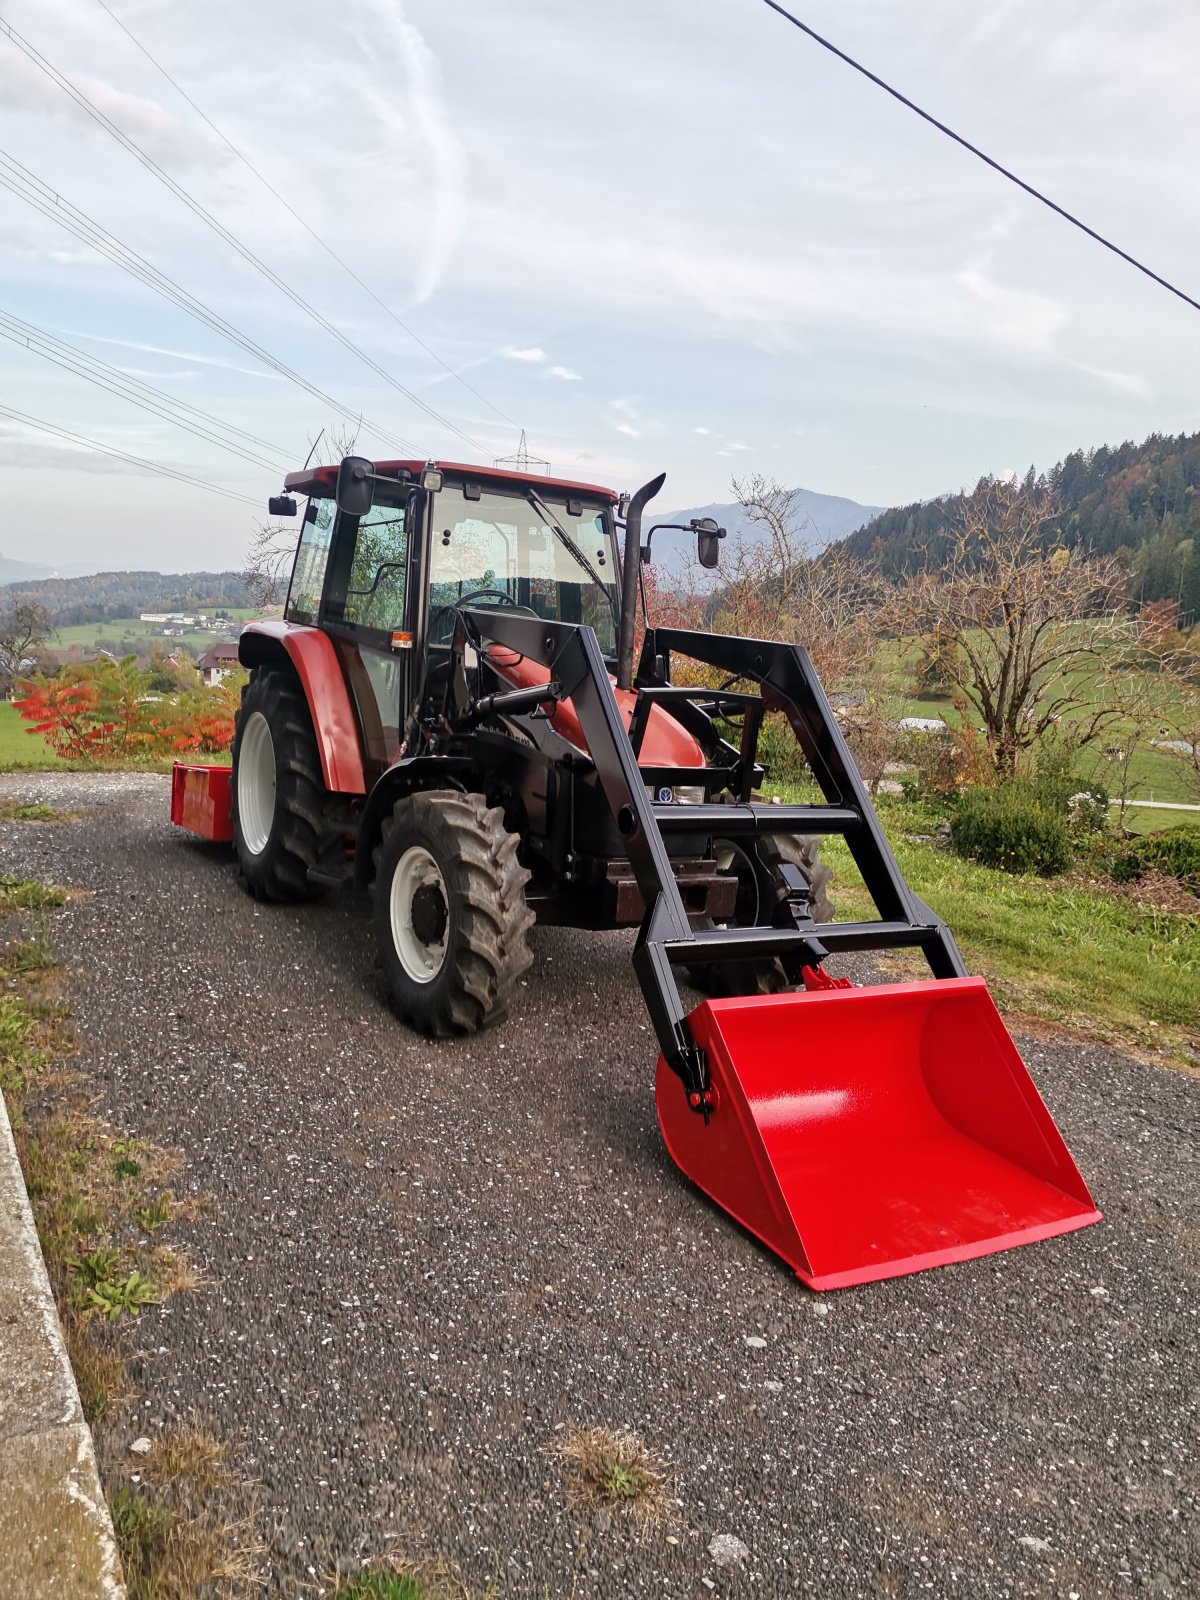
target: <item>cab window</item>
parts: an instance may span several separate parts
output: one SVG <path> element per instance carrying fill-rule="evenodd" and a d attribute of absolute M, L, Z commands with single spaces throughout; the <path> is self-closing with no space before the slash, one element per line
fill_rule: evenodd
<path fill-rule="evenodd" d="M 407 532 L 404 507 L 376 504 L 358 523 L 344 597 L 331 597 L 331 612 L 339 612 L 341 620 L 350 625 L 389 632 L 404 628 L 407 549 Z"/>
<path fill-rule="evenodd" d="M 317 620 L 329 557 L 334 517 L 334 503 L 327 499 L 309 501 L 294 565 L 285 613 L 288 621 L 305 624 L 315 624 Z"/>

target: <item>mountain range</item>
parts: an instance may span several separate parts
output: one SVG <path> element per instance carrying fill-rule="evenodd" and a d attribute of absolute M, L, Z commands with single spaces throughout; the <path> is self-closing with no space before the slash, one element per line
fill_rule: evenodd
<path fill-rule="evenodd" d="M 92 573 L 96 569 L 92 563 L 74 563 L 58 567 L 15 559 L 0 553 L 0 585 L 42 581 L 47 579 L 74 577 Z"/>
<path fill-rule="evenodd" d="M 860 504 L 850 499 L 800 488 L 795 491 L 795 506 L 804 519 L 797 530 L 810 549 L 818 550 L 856 531 L 878 516 L 885 508 Z M 657 522 L 686 523 L 698 518 L 713 518 L 727 533 L 728 539 L 760 542 L 769 537 L 764 529 L 750 521 L 739 503 L 715 503 L 668 512 L 658 512 L 652 506 L 643 516 L 643 537 Z M 659 571 L 668 574 L 682 572 L 694 562 L 695 540 L 688 534 L 664 531 L 654 538 L 652 545 L 653 562 Z"/>

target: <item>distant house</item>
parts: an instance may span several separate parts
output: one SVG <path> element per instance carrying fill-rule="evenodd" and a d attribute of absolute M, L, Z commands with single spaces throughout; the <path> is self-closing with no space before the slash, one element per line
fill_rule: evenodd
<path fill-rule="evenodd" d="M 205 684 L 211 687 L 220 683 L 226 675 L 238 665 L 238 647 L 235 641 L 220 640 L 213 643 L 198 660 L 197 667 Z"/>

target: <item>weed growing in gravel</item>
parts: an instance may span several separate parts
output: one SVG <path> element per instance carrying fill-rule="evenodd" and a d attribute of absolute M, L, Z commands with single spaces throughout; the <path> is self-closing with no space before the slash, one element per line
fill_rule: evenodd
<path fill-rule="evenodd" d="M 58 954 L 49 932 L 44 915 L 41 928 L 28 939 L 12 941 L 0 952 L 0 978 L 20 977 L 39 972 L 55 971 L 60 965 Z"/>
<path fill-rule="evenodd" d="M 38 883 L 32 880 L 20 879 L 11 874 L 0 874 L 0 911 L 37 910 L 59 907 L 66 903 L 69 894 L 63 889 Z"/>
<path fill-rule="evenodd" d="M 626 1511 L 645 1527 L 664 1520 L 669 1511 L 668 1487 L 673 1474 L 654 1459 L 639 1436 L 630 1430 L 601 1427 L 572 1427 L 555 1451 L 568 1467 L 568 1488 L 571 1498 L 578 1503 L 601 1504 Z"/>
<path fill-rule="evenodd" d="M 0 802 L 0 822 L 50 822 L 63 820 L 62 815 L 51 807 L 40 803 L 26 803 Z"/>
<path fill-rule="evenodd" d="M 129 1600 L 191 1600 L 201 1594 L 219 1600 L 242 1600 L 258 1588 L 257 1567 L 262 1548 L 256 1532 L 256 1516 L 236 1509 L 245 1503 L 248 1485 L 228 1468 L 225 1448 L 206 1430 L 191 1422 L 164 1429 L 141 1460 L 138 1472 L 108 1496 L 115 1534 L 125 1572 Z"/>
<path fill-rule="evenodd" d="M 137 1316 L 145 1305 L 159 1304 L 161 1298 L 155 1283 L 134 1268 L 125 1279 L 104 1279 L 87 1290 L 89 1303 L 112 1321 L 124 1315 Z"/>
<path fill-rule="evenodd" d="M 24 1086 L 29 1053 L 28 1042 L 35 1025 L 35 1018 L 30 1010 L 18 997 L 3 994 L 0 998 L 0 1090 L 7 1100 L 17 1100 Z"/>
<path fill-rule="evenodd" d="M 332 1579 L 332 1594 L 338 1600 L 496 1600 L 497 1589 L 494 1584 L 481 1594 L 468 1588 L 443 1561 L 412 1562 L 393 1558 L 387 1558 L 347 1578 Z"/>
<path fill-rule="evenodd" d="M 174 1214 L 174 1197 L 171 1189 L 167 1189 L 146 1205 L 133 1208 L 131 1214 L 133 1220 L 146 1234 L 153 1234 L 170 1220 Z"/>

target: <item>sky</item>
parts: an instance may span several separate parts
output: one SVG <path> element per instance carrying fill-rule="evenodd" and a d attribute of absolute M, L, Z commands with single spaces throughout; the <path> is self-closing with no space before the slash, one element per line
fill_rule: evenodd
<path fill-rule="evenodd" d="M 1199 427 L 1200 316 L 1021 193 L 753 0 L 339 0 L 0 0 L 0 17 L 235 238 L 370 359 L 340 345 L 84 112 L 0 30 L 0 150 L 319 391 L 318 398 L 122 271 L 8 190 L 0 187 L 0 310 L 260 439 L 254 465 L 0 338 L 0 405 L 248 498 L 251 503 L 157 476 L 0 416 L 0 554 L 29 561 L 185 570 L 239 565 L 266 499 L 338 418 L 328 399 L 361 417 L 361 454 L 486 461 L 515 451 L 520 427 L 556 474 L 630 489 L 665 468 L 663 509 L 729 499 L 730 474 L 752 472 L 872 504 L 903 504 L 1092 445 Z M 1096 228 L 1200 299 L 1199 8 L 1165 0 L 869 0 L 796 0 L 803 19 Z M 355 284 L 160 74 L 110 12 L 393 314 Z"/>

